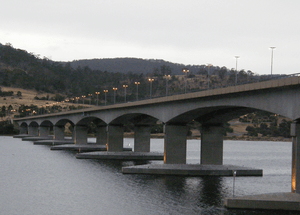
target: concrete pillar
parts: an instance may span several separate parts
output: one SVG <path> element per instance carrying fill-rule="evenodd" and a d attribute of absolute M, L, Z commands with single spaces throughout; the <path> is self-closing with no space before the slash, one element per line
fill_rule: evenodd
<path fill-rule="evenodd" d="M 57 140 L 64 140 L 64 136 L 65 126 L 54 126 L 54 139 Z"/>
<path fill-rule="evenodd" d="M 107 142 L 107 126 L 100 126 L 102 127 L 97 127 L 96 130 L 96 144 L 105 145 Z"/>
<path fill-rule="evenodd" d="M 134 130 L 134 152 L 150 152 L 150 133 L 151 129 L 150 126 L 140 125 L 135 125 Z"/>
<path fill-rule="evenodd" d="M 39 136 L 39 131 L 38 127 L 33 126 L 29 126 L 28 129 L 28 134 L 34 136 Z"/>
<path fill-rule="evenodd" d="M 293 123 L 291 126 L 292 145 L 292 187 L 291 186 L 292 192 L 300 193 L 300 124 L 296 123 Z"/>
<path fill-rule="evenodd" d="M 202 125 L 201 136 L 201 164 L 220 165 L 224 164 L 223 163 L 223 133 L 224 129 L 222 126 L 216 125 Z"/>
<path fill-rule="evenodd" d="M 48 137 L 50 133 L 50 127 L 46 126 L 40 126 L 39 129 L 39 136 L 42 137 Z"/>
<path fill-rule="evenodd" d="M 108 128 L 108 138 L 107 147 L 107 151 L 123 151 L 123 136 L 124 130 L 123 125 L 109 125 Z"/>
<path fill-rule="evenodd" d="M 164 148 L 164 163 L 167 164 L 186 164 L 186 141 L 188 130 L 187 126 L 183 125 L 165 125 L 165 129 Z"/>
<path fill-rule="evenodd" d="M 20 132 L 18 133 L 23 134 L 28 134 L 28 127 L 26 126 L 20 126 L 19 130 L 20 128 Z"/>
<path fill-rule="evenodd" d="M 75 144 L 87 144 L 87 140 L 88 128 L 85 126 L 80 125 L 76 125 L 74 129 L 75 137 Z"/>

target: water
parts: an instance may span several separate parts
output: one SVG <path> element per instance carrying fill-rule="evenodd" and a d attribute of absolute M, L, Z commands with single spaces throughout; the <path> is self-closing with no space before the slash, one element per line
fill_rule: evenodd
<path fill-rule="evenodd" d="M 294 212 L 270 211 L 230 210 L 223 207 L 223 198 L 232 196 L 233 177 L 184 177 L 140 175 L 122 175 L 121 170 L 122 166 L 134 165 L 134 162 L 86 160 L 76 159 L 73 152 L 63 151 L 51 151 L 48 146 L 36 146 L 29 142 L 23 141 L 9 137 L 0 137 L 0 144 L 1 148 L 0 155 L 0 215 L 33 215 L 37 214 L 54 215 L 65 215 L 69 214 L 76 215 L 90 215 L 101 214 L 105 215 L 150 214 L 156 215 L 163 214 L 269 214 L 298 214 Z M 254 194 L 278 192 L 291 192 L 291 143 L 279 142 L 224 141 L 224 164 L 233 164 L 264 169 L 264 177 L 237 177 L 235 183 L 235 196 Z M 187 163 L 200 163 L 200 151 L 199 140 L 189 140 L 187 150 Z M 151 139 L 151 151 L 163 152 L 163 139 Z M 124 140 L 124 146 L 133 146 L 133 139 L 128 138 Z"/>

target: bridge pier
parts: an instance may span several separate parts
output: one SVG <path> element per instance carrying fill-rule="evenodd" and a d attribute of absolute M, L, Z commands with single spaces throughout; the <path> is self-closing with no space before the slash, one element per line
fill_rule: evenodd
<path fill-rule="evenodd" d="M 108 128 L 108 136 L 107 147 L 107 151 L 112 151 L 116 152 L 123 151 L 123 136 L 124 130 L 123 125 L 109 125 Z"/>
<path fill-rule="evenodd" d="M 107 142 L 107 126 L 99 126 L 97 127 L 96 128 L 96 144 L 103 145 L 105 145 Z"/>
<path fill-rule="evenodd" d="M 54 126 L 54 139 L 57 140 L 64 140 L 64 133 L 65 127 L 63 126 Z"/>
<path fill-rule="evenodd" d="M 21 134 L 19 135 L 28 134 L 28 127 L 26 126 L 21 126 L 19 127 L 20 131 L 19 133 Z"/>
<path fill-rule="evenodd" d="M 134 152 L 150 152 L 150 126 L 146 125 L 135 125 L 134 130 Z"/>
<path fill-rule="evenodd" d="M 28 129 L 28 135 L 33 136 L 39 136 L 39 128 L 36 126 L 29 126 Z"/>
<path fill-rule="evenodd" d="M 187 134 L 188 130 L 186 125 L 165 125 L 165 129 L 164 148 L 164 163 L 167 164 L 186 164 L 186 142 Z"/>
<path fill-rule="evenodd" d="M 50 133 L 50 127 L 46 126 L 40 126 L 39 129 L 39 136 L 42 137 L 48 137 Z"/>
<path fill-rule="evenodd" d="M 223 126 L 217 125 L 202 125 L 201 134 L 201 164 L 219 165 L 223 165 L 223 133 L 224 129 Z"/>
<path fill-rule="evenodd" d="M 85 126 L 80 125 L 76 125 L 74 129 L 75 139 L 75 144 L 87 144 L 87 140 L 88 128 Z"/>
<path fill-rule="evenodd" d="M 292 145 L 292 185 L 291 189 L 293 193 L 300 193 L 300 124 L 298 123 L 293 123 L 291 126 Z"/>

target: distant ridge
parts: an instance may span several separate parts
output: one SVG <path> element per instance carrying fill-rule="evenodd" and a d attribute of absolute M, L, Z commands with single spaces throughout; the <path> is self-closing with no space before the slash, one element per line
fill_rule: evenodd
<path fill-rule="evenodd" d="M 172 74 L 176 75 L 182 75 L 182 69 L 187 67 L 190 71 L 192 73 L 196 74 L 199 70 L 199 69 L 204 67 L 204 65 L 187 65 L 169 62 L 164 60 L 158 59 L 151 59 L 129 58 L 105 58 L 101 59 L 93 59 L 75 60 L 69 63 L 75 70 L 78 66 L 83 67 L 87 66 L 94 70 L 98 70 L 110 72 L 116 72 L 125 73 L 129 72 L 136 73 L 141 73 L 145 74 L 152 73 L 155 69 L 155 68 L 159 69 L 163 66 L 168 66 L 171 70 Z"/>

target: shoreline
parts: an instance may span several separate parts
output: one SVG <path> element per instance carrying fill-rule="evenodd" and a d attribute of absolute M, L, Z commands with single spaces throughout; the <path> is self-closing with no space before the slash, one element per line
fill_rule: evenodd
<path fill-rule="evenodd" d="M 257 137 L 242 135 L 244 136 L 224 136 L 223 140 L 230 140 L 249 141 L 270 141 L 287 142 L 292 142 L 292 138 L 276 137 L 267 137 L 269 136 L 261 137 Z M 163 133 L 160 133 L 156 134 L 151 134 L 151 138 L 159 139 L 163 139 L 164 138 L 164 134 Z M 124 133 L 124 138 L 134 138 L 134 134 L 130 132 L 131 133 Z M 201 139 L 201 136 L 197 136 L 188 136 L 187 139 Z"/>

